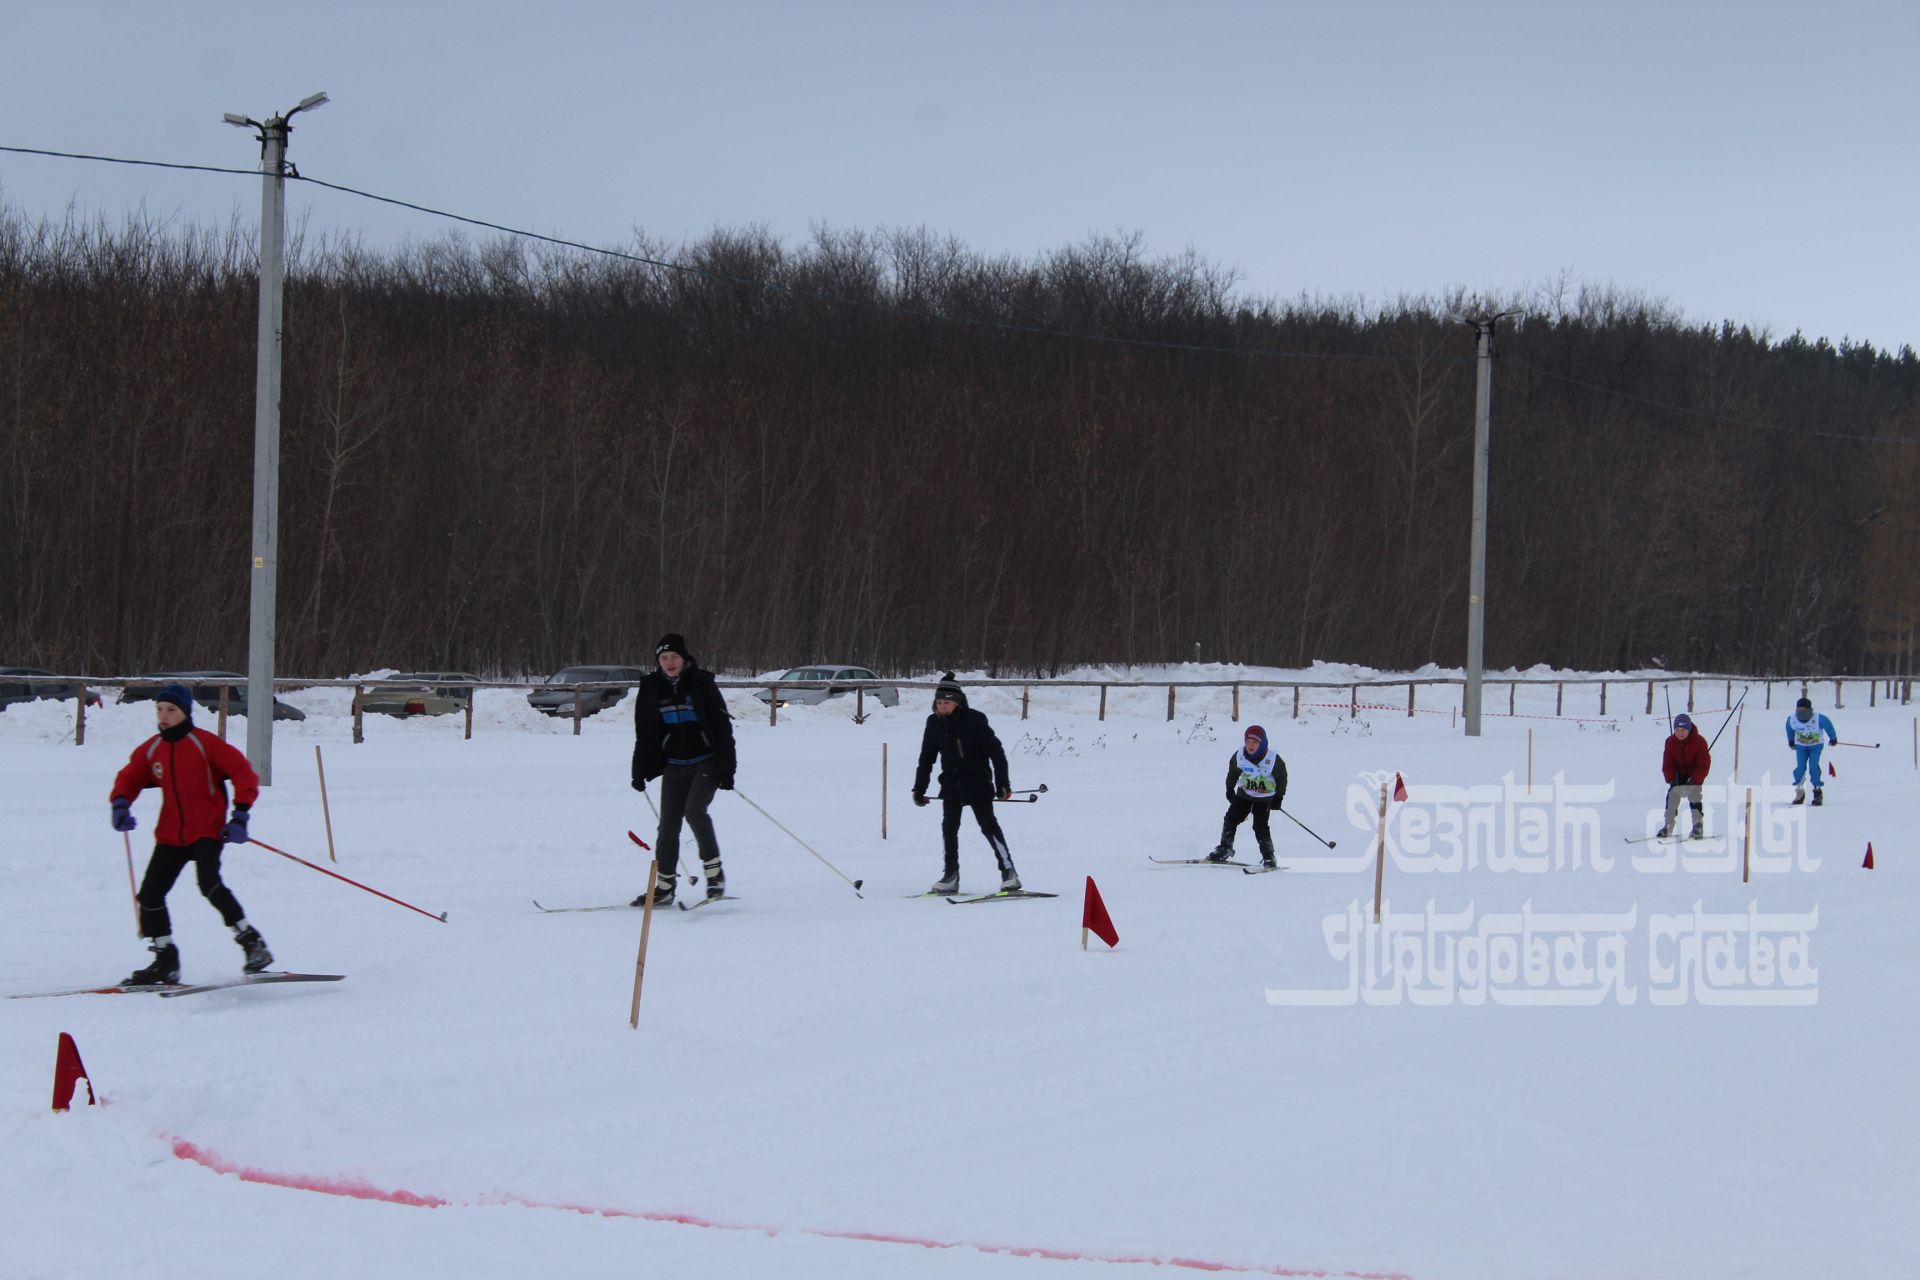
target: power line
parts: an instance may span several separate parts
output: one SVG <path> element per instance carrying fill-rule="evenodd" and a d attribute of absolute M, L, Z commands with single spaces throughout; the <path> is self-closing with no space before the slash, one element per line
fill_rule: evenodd
<path fill-rule="evenodd" d="M 1281 359 L 1362 362 L 1412 362 L 1422 357 L 1372 353 L 1323 353 L 1189 343 L 1118 336 L 898 306 L 876 301 L 819 292 L 765 280 L 756 280 L 686 263 L 676 263 L 553 236 L 310 177 L 290 168 L 287 179 L 509 235 L 658 269 L 678 272 L 756 289 L 768 289 L 801 298 L 868 309 L 902 317 L 1036 335 L 1107 344 L 1208 354 L 1258 356 Z M 257 176 L 260 171 L 131 159 L 0 145 L 0 151 L 112 163 Z M 1426 359 L 1467 361 L 1470 357 L 1431 356 Z"/>

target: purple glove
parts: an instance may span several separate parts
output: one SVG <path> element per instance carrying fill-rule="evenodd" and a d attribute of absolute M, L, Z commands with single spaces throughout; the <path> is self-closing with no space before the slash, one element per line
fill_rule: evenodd
<path fill-rule="evenodd" d="M 249 839 L 248 830 L 249 809 L 245 806 L 237 806 L 232 811 L 231 820 L 226 824 L 223 834 L 225 842 L 237 844 L 247 843 Z"/>
<path fill-rule="evenodd" d="M 112 828 L 120 832 L 130 832 L 137 827 L 137 821 L 130 811 L 130 800 L 116 798 L 112 802 Z"/>

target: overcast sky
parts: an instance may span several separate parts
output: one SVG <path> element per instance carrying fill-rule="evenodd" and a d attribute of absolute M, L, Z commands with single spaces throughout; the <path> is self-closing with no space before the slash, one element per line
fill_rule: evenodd
<path fill-rule="evenodd" d="M 986 252 L 1029 258 L 1097 233 L 1137 230 L 1154 258 L 1192 250 L 1241 273 L 1248 295 L 1386 299 L 1459 287 L 1507 293 L 1566 275 L 1663 299 L 1688 319 L 1920 348 L 1920 2 L 1884 0 L 1439 1 L 1147 0 L 708 0 L 698 3 L 147 2 L 0 0 L 7 68 L 0 80 L 0 144 L 246 168 L 259 157 L 252 136 L 219 123 L 227 110 L 262 118 L 322 89 L 333 102 L 296 120 L 289 156 L 305 175 L 569 239 L 628 245 L 635 229 L 672 242 L 755 223 L 798 245 L 813 227 L 925 226 Z M 206 223 L 258 218 L 259 181 L 0 153 L 0 200 L 31 216 L 128 211 Z M 375 245 L 440 236 L 452 223 L 296 183 L 288 210 L 317 230 L 359 230 Z"/>

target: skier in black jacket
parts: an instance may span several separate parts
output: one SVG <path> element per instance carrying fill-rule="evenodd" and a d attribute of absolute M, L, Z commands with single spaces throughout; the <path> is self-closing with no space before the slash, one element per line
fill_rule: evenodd
<path fill-rule="evenodd" d="M 644 794 L 647 782 L 661 778 L 659 817 L 654 853 L 658 869 L 653 903 L 660 907 L 674 902 L 682 818 L 694 831 L 710 899 L 724 896 L 725 884 L 720 851 L 708 810 L 716 790 L 733 790 L 737 762 L 731 718 L 712 674 L 698 666 L 679 633 L 668 633 L 656 647 L 657 670 L 642 679 L 636 693 L 636 739 L 631 772 L 631 788 Z M 631 905 L 643 906 L 647 895 L 644 889 Z"/>
<path fill-rule="evenodd" d="M 969 808 L 993 851 L 1001 873 L 1000 892 L 1017 891 L 1022 887 L 1003 833 L 993 811 L 994 799 L 1008 800 L 1012 794 L 1009 770 L 1003 748 L 984 714 L 970 708 L 951 671 L 945 673 L 935 693 L 934 711 L 927 720 L 912 792 L 916 806 L 928 805 L 926 792 L 934 759 L 939 757 L 944 858 L 942 877 L 929 892 L 938 895 L 959 891 L 958 835 L 962 813 Z"/>

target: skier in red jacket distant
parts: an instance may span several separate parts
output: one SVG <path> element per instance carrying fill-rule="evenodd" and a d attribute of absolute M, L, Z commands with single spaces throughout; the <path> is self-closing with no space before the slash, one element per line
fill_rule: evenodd
<path fill-rule="evenodd" d="M 154 696 L 159 733 L 140 745 L 115 779 L 111 794 L 112 824 L 116 831 L 129 832 L 138 826 L 130 807 L 141 790 L 157 786 L 164 796 L 155 829 L 156 842 L 138 893 L 140 927 L 154 957 L 150 964 L 128 976 L 123 985 L 164 985 L 179 982 L 179 952 L 173 940 L 166 896 L 188 863 L 196 867 L 199 889 L 221 915 L 245 953 L 243 972 L 253 974 L 266 970 L 273 958 L 259 932 L 246 921 L 241 905 L 220 877 L 220 861 L 224 843 L 246 843 L 250 808 L 259 792 L 258 776 L 242 752 L 191 722 L 193 698 L 182 684 L 168 684 Z M 233 807 L 229 819 L 226 783 L 233 782 Z"/>
<path fill-rule="evenodd" d="M 1683 713 L 1674 718 L 1672 733 L 1666 741 L 1663 756 L 1663 773 L 1669 785 L 1664 824 L 1658 834 L 1661 839 L 1675 834 L 1679 807 L 1683 799 L 1690 803 L 1692 812 L 1692 830 L 1689 838 L 1697 839 L 1705 836 L 1702 785 L 1710 772 L 1711 760 L 1709 745 L 1699 735 L 1689 716 Z"/>

